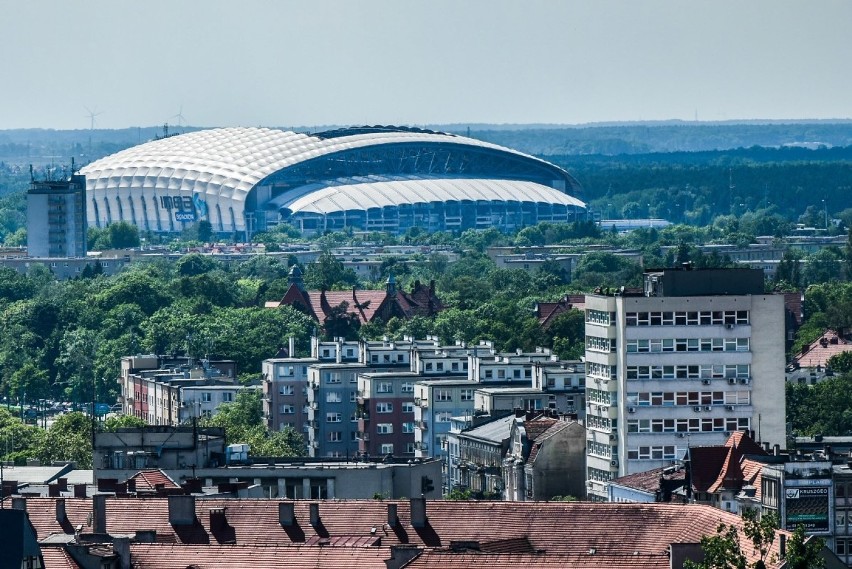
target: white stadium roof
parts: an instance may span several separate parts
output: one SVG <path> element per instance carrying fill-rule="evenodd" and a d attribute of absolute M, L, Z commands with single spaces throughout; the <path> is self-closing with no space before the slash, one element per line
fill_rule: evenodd
<path fill-rule="evenodd" d="M 294 213 L 310 213 L 325 214 L 350 210 L 367 209 L 421 203 L 463 201 L 485 201 L 532 202 L 570 206 L 585 207 L 583 202 L 557 190 L 534 182 L 513 180 L 440 178 L 411 178 L 392 180 L 379 180 L 345 184 L 319 188 L 298 196 L 290 196 L 279 204 Z"/>
<path fill-rule="evenodd" d="M 80 170 L 87 178 L 87 190 L 100 190 L 137 187 L 168 190 L 183 190 L 244 201 L 246 195 L 258 182 L 277 171 L 308 160 L 341 151 L 384 144 L 405 143 L 434 143 L 459 144 L 503 151 L 548 165 L 545 161 L 510 149 L 470 138 L 425 132 L 391 131 L 366 133 L 325 139 L 305 134 L 267 128 L 230 127 L 198 131 L 148 142 L 95 161 Z"/>

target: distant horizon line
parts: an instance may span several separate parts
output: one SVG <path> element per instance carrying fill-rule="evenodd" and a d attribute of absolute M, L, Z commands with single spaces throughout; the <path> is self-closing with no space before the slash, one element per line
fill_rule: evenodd
<path fill-rule="evenodd" d="M 713 126 L 811 124 L 852 124 L 852 118 L 836 118 L 764 119 L 749 119 L 701 120 L 671 119 L 612 121 L 597 121 L 585 123 L 545 123 L 541 122 L 521 123 L 474 122 L 468 123 L 461 122 L 449 123 L 401 123 L 369 124 L 361 123 L 288 126 L 274 125 L 254 125 L 258 128 L 273 128 L 292 131 L 319 132 L 332 129 L 371 126 L 382 127 L 410 127 L 432 129 L 436 128 L 457 130 L 474 129 L 524 130 L 569 128 L 573 129 L 633 126 Z M 162 129 L 165 125 L 176 130 L 184 129 L 199 130 L 245 126 L 251 125 L 203 126 L 163 123 L 151 125 L 134 125 L 110 128 L 76 128 L 30 127 L 0 128 L 0 132 L 19 131 L 91 132 L 102 131 L 119 131 L 137 129 Z"/>

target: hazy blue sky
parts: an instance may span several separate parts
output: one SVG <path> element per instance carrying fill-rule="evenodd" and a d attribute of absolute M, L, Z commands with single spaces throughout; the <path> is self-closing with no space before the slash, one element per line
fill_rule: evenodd
<path fill-rule="evenodd" d="M 215 0 L 0 0 L 0 127 L 89 128 L 88 108 L 98 113 L 96 127 L 111 128 L 176 122 L 179 110 L 190 125 L 273 125 L 489 123 L 583 123 L 599 121 L 675 119 L 706 120 L 852 117 L 852 0 L 660 1 L 459 0 L 223 1 Z"/>

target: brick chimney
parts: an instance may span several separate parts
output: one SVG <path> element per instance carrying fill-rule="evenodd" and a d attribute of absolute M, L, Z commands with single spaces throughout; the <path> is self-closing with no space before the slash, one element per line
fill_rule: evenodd
<path fill-rule="evenodd" d="M 97 494 L 92 497 L 93 503 L 92 532 L 96 534 L 107 534 L 106 501 L 107 494 Z"/>
<path fill-rule="evenodd" d="M 427 520 L 426 511 L 426 499 L 421 497 L 422 498 L 410 498 L 410 509 L 411 525 L 416 528 L 421 528 L 426 527 Z"/>
<path fill-rule="evenodd" d="M 58 498 L 55 502 L 56 521 L 61 524 L 68 520 L 66 511 L 65 498 Z"/>
<path fill-rule="evenodd" d="M 395 527 L 398 525 L 399 521 L 397 510 L 397 504 L 393 504 L 389 503 L 387 513 L 387 522 L 390 527 Z"/>
<path fill-rule="evenodd" d="M 26 497 L 12 497 L 11 503 L 12 509 L 24 511 L 27 511 Z"/>
<path fill-rule="evenodd" d="M 309 504 L 310 520 L 310 525 L 315 528 L 320 525 L 319 505 L 320 504 L 316 503 Z"/>
<path fill-rule="evenodd" d="M 191 495 L 170 495 L 166 498 L 168 499 L 169 523 L 172 525 L 194 525 L 196 520 L 195 507 L 195 497 Z"/>
<path fill-rule="evenodd" d="M 224 529 L 228 526 L 225 507 L 221 507 L 217 508 L 211 508 L 209 512 L 209 526 L 212 531 Z"/>
<path fill-rule="evenodd" d="M 295 521 L 294 502 L 279 502 L 279 522 L 282 527 L 287 527 L 295 525 Z"/>

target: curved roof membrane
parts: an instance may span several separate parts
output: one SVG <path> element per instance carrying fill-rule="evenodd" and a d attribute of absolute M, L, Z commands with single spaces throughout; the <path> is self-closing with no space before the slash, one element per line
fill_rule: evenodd
<path fill-rule="evenodd" d="M 282 203 L 283 207 L 294 213 L 306 213 L 329 214 L 352 210 L 392 207 L 422 203 L 473 202 L 483 201 L 496 202 L 523 202 L 553 204 L 578 207 L 584 207 L 583 202 L 566 194 L 534 182 L 510 180 L 423 178 L 413 178 L 401 180 L 388 180 L 330 186 L 315 190 Z"/>
<path fill-rule="evenodd" d="M 412 128 L 376 126 L 339 129 L 313 135 L 266 128 L 229 127 L 198 131 L 147 142 L 95 161 L 81 170 L 87 179 L 89 218 L 100 226 L 121 219 L 153 229 L 174 231 L 194 218 L 185 208 L 194 206 L 167 198 L 197 200 L 220 231 L 245 231 L 248 214 L 265 223 L 276 208 L 319 213 L 419 203 L 466 201 L 531 202 L 580 208 L 585 204 L 565 193 L 579 190 L 579 183 L 564 170 L 544 160 L 489 143 L 465 137 Z M 251 193 L 258 187 L 269 188 L 263 192 Z"/>

